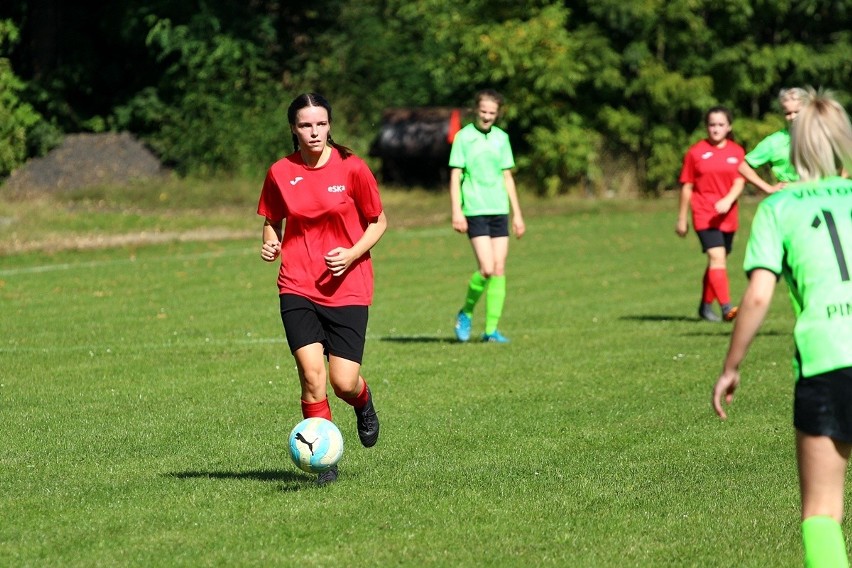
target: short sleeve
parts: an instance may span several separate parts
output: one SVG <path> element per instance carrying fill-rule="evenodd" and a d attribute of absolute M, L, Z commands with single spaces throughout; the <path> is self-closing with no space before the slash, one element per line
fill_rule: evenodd
<path fill-rule="evenodd" d="M 745 155 L 745 161 L 753 168 L 758 168 L 766 164 L 771 162 L 772 158 L 773 144 L 771 137 L 766 137 L 758 143 L 752 151 Z"/>
<path fill-rule="evenodd" d="M 383 210 L 383 206 L 381 200 L 377 181 L 367 165 L 359 158 L 355 157 L 351 157 L 347 160 L 357 160 L 350 171 L 350 176 L 352 191 L 351 196 L 362 216 L 368 219 L 373 219 L 379 216 Z"/>
<path fill-rule="evenodd" d="M 679 179 L 680 184 L 688 183 L 695 183 L 695 172 L 693 155 L 691 151 L 688 151 L 685 155 Z"/>
<path fill-rule="evenodd" d="M 753 221 L 744 259 L 744 269 L 747 274 L 756 269 L 761 268 L 768 270 L 779 276 L 781 276 L 784 259 L 784 250 L 783 235 L 780 229 L 775 208 L 771 206 L 772 200 L 768 199 L 761 203 Z"/>
<path fill-rule="evenodd" d="M 465 169 L 466 164 L 464 150 L 464 134 L 462 129 L 455 137 L 451 148 L 448 165 L 452 168 Z"/>
<path fill-rule="evenodd" d="M 262 189 L 257 210 L 258 214 L 274 222 L 280 221 L 286 217 L 286 206 L 282 195 L 278 185 L 270 168 L 267 173 Z"/>
<path fill-rule="evenodd" d="M 505 170 L 514 168 L 515 166 L 512 149 L 508 135 L 505 135 L 505 139 L 501 153 L 500 164 L 501 162 L 501 169 Z"/>

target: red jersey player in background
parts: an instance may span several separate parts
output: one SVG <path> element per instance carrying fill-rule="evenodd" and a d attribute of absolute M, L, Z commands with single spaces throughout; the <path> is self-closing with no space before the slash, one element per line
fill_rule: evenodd
<path fill-rule="evenodd" d="M 738 226 L 738 213 L 737 200 L 743 191 L 745 180 L 738 172 L 739 165 L 743 162 L 745 153 L 743 148 L 732 140 L 732 114 L 727 108 L 719 106 L 709 109 L 705 116 L 707 137 L 690 147 L 685 156 L 680 178 L 682 184 L 676 233 L 683 238 L 688 232 L 688 212 L 691 207 L 693 224 L 707 258 L 707 267 L 704 273 L 702 295 L 697 314 L 704 320 L 718 322 L 723 318 L 729 322 L 736 317 L 737 308 L 731 305 L 726 260 L 732 249 L 733 239 Z M 715 301 L 719 302 L 722 312 L 722 318 L 712 309 Z"/>
<path fill-rule="evenodd" d="M 360 372 L 364 348 L 369 306 L 373 295 L 373 270 L 369 252 L 385 232 L 387 223 L 375 178 L 365 163 L 347 148 L 334 142 L 331 137 L 332 111 L 327 99 L 313 92 L 296 97 L 287 110 L 295 151 L 269 167 L 256 212 L 265 218 L 262 233 L 261 259 L 269 263 L 281 257 L 278 281 L 281 317 L 289 347 L 296 361 L 301 387 L 302 416 L 332 419 L 327 392 L 327 379 L 337 396 L 354 408 L 359 438 L 365 447 L 373 446 L 379 437 L 379 424 L 370 390 Z M 318 484 L 336 481 L 339 470 L 335 467 L 319 475 Z"/>

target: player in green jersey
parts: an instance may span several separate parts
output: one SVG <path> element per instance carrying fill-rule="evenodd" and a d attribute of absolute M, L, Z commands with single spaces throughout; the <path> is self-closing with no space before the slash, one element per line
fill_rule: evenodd
<path fill-rule="evenodd" d="M 792 133 L 791 158 L 801 179 L 761 202 L 752 226 L 744 264 L 750 280 L 743 298 L 721 374 L 713 389 L 712 404 L 719 418 L 726 418 L 723 402 L 729 405 L 740 382 L 739 367 L 767 312 L 778 277 L 785 277 L 796 316 L 794 369 L 796 381 L 794 411 L 802 509 L 802 534 L 806 567 L 849 566 L 841 526 L 845 475 L 852 445 L 852 245 L 852 181 L 840 176 L 852 166 L 852 126 L 844 109 L 830 95 L 811 93 L 812 100 L 801 110 Z"/>
<path fill-rule="evenodd" d="M 739 165 L 739 173 L 748 181 L 766 193 L 773 193 L 784 187 L 787 183 L 798 180 L 798 175 L 790 160 L 790 130 L 786 127 L 769 135 L 760 142 L 745 156 L 745 160 Z M 779 96 L 779 102 L 788 125 L 792 124 L 802 107 L 807 101 L 808 94 L 806 90 L 801 88 L 780 89 Z M 770 184 L 761 178 L 753 168 L 758 168 L 766 164 L 770 164 L 772 173 L 777 180 L 775 185 Z"/>
<path fill-rule="evenodd" d="M 467 234 L 479 267 L 469 279 L 464 305 L 456 316 L 455 333 L 458 341 L 468 341 L 470 337 L 473 309 L 484 292 L 486 299 L 485 334 L 481 337 L 484 342 L 505 343 L 509 341 L 497 328 L 502 312 L 506 294 L 505 266 L 508 253 L 510 207 L 512 212 L 511 227 L 516 237 L 521 238 L 526 230 L 511 169 L 515 166 L 508 134 L 494 124 L 503 101 L 499 93 L 490 89 L 481 91 L 475 97 L 476 110 L 475 121 L 456 133 L 449 158 L 452 225 L 455 231 Z"/>

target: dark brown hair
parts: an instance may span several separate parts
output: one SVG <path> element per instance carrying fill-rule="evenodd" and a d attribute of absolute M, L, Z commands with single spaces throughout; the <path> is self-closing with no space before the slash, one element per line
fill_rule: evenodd
<path fill-rule="evenodd" d="M 297 113 L 302 109 L 308 107 L 321 107 L 326 109 L 330 126 L 332 123 L 332 111 L 330 103 L 321 95 L 314 93 L 305 93 L 296 97 L 289 106 L 287 111 L 288 121 L 291 126 L 295 126 Z M 353 151 L 347 147 L 333 142 L 330 131 L 327 140 L 329 145 L 337 149 L 343 160 L 354 154 Z M 295 152 L 299 150 L 298 137 L 294 134 L 291 135 Z"/>
<path fill-rule="evenodd" d="M 727 107 L 723 106 L 713 106 L 706 112 L 704 121 L 705 125 L 709 124 L 710 115 L 716 113 L 721 113 L 725 115 L 730 125 L 734 124 L 733 123 L 733 115 L 731 111 Z M 733 129 L 726 134 L 726 139 L 734 141 Z"/>

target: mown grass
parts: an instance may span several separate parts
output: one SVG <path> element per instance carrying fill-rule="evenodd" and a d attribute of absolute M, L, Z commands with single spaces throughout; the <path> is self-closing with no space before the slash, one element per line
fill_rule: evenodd
<path fill-rule="evenodd" d="M 286 435 L 299 418 L 297 379 L 276 311 L 275 268 L 258 260 L 256 237 L 100 249 L 32 252 L 0 256 L 2 316 L 0 414 L 6 441 L 0 459 L 0 565 L 488 566 L 798 566 L 801 561 L 791 413 L 791 313 L 782 287 L 744 369 L 744 383 L 726 423 L 712 417 L 708 398 L 731 328 L 694 318 L 703 261 L 693 235 L 684 242 L 673 235 L 674 201 L 540 203 L 528 199 L 528 236 L 511 244 L 508 298 L 502 328 L 511 345 L 457 344 L 452 339 L 452 323 L 474 263 L 465 238 L 450 231 L 442 195 L 388 192 L 386 202 L 392 227 L 374 251 L 377 279 L 363 372 L 372 385 L 383 428 L 381 442 L 371 450 L 358 446 L 352 411 L 333 398 L 332 409 L 347 442 L 338 483 L 321 489 L 289 463 L 285 451 Z M 211 212 L 193 203 L 168 209 L 146 201 L 137 210 L 170 231 L 169 219 Z M 229 227 L 259 230 L 248 188 L 244 199 L 226 207 Z M 746 285 L 739 267 L 753 203 L 745 204 L 741 236 L 731 261 L 732 291 L 737 298 Z M 122 232 L 105 216 L 106 232 Z M 481 308 L 473 325 L 481 333 Z"/>

